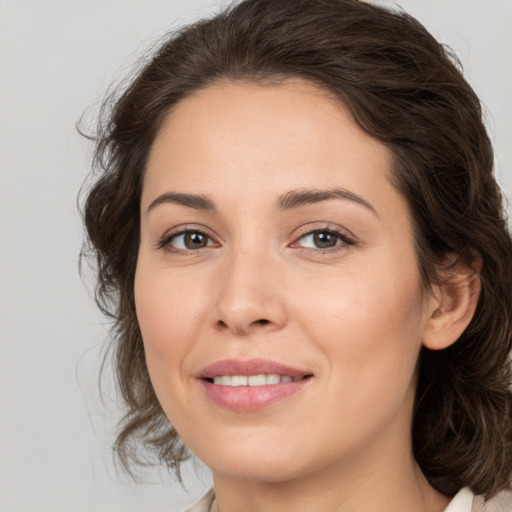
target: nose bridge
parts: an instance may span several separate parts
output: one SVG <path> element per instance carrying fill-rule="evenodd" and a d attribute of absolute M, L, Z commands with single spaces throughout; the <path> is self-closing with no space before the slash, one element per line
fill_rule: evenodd
<path fill-rule="evenodd" d="M 232 247 L 225 259 L 223 271 L 219 275 L 219 284 L 216 308 L 216 324 L 239 334 L 249 333 L 262 328 L 269 330 L 280 328 L 286 322 L 286 310 L 282 293 L 279 289 L 278 278 L 278 262 L 270 253 L 267 243 L 265 250 L 255 244 L 238 247 Z"/>

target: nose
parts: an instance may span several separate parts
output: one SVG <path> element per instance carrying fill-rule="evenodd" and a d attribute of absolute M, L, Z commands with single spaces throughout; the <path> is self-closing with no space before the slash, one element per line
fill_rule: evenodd
<path fill-rule="evenodd" d="M 220 330 L 229 331 L 239 336 L 254 334 L 260 332 L 269 332 L 281 329 L 287 323 L 287 314 L 283 288 L 280 284 L 278 265 L 260 253 L 251 255 L 246 253 L 242 256 L 234 256 L 224 263 L 224 269 L 218 276 L 219 285 L 215 311 L 215 327 Z"/>

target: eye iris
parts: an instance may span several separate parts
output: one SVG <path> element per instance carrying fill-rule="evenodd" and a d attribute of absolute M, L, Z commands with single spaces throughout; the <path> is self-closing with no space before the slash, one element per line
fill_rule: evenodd
<path fill-rule="evenodd" d="M 207 246 L 208 241 L 208 237 L 202 233 L 194 232 L 186 233 L 184 237 L 184 245 L 189 249 L 199 249 Z"/>
<path fill-rule="evenodd" d="M 328 248 L 336 246 L 338 237 L 335 234 L 327 232 L 318 232 L 313 234 L 313 238 L 315 246 L 319 248 Z"/>

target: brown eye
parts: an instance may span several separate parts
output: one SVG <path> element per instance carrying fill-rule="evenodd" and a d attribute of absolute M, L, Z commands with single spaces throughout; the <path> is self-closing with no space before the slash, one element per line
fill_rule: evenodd
<path fill-rule="evenodd" d="M 344 236 L 336 232 L 328 230 L 317 230 L 306 234 L 301 237 L 298 245 L 302 247 L 318 249 L 328 249 L 349 242 Z"/>
<path fill-rule="evenodd" d="M 313 239 L 314 245 L 318 248 L 328 248 L 333 247 L 337 244 L 339 240 L 339 236 L 330 232 L 317 232 L 313 234 Z"/>
<path fill-rule="evenodd" d="M 201 233 L 188 233 L 184 235 L 184 244 L 187 249 L 197 249 L 205 247 L 208 245 L 208 237 Z"/>
<path fill-rule="evenodd" d="M 194 231 L 187 231 L 172 236 L 166 244 L 170 246 L 175 249 L 182 250 L 196 250 L 208 247 L 214 245 L 210 237 L 202 232 Z"/>

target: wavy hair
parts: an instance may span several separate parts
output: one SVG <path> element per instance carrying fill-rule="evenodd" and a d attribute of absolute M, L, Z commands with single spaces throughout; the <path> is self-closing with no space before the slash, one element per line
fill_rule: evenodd
<path fill-rule="evenodd" d="M 212 18 L 191 25 L 168 37 L 125 88 L 105 103 L 96 137 L 95 182 L 88 192 L 82 211 L 88 237 L 84 251 L 93 259 L 97 274 L 97 302 L 112 319 L 112 354 L 120 393 L 126 409 L 114 448 L 127 469 L 131 462 L 157 461 L 176 471 L 189 454 L 163 413 L 150 383 L 134 302 L 134 279 L 139 241 L 139 202 L 147 157 L 161 123 L 175 104 L 195 91 L 221 81 L 276 82 L 293 77 L 306 80 L 332 93 L 349 109 L 360 128 L 389 148 L 394 158 L 393 181 L 408 202 L 413 220 L 418 265 L 426 288 L 441 279 L 440 266 L 448 254 L 481 258 L 481 295 L 473 320 L 457 342 L 443 351 L 421 350 L 418 366 L 418 382 L 412 429 L 415 459 L 434 488 L 450 496 L 465 486 L 489 497 L 507 486 L 512 468 L 512 404 L 510 366 L 512 303 L 512 247 L 503 209 L 501 193 L 493 175 L 493 150 L 483 123 L 480 101 L 463 76 L 456 58 L 410 15 L 356 0 L 244 0 Z"/>

